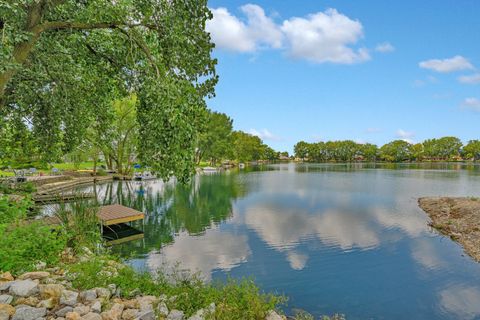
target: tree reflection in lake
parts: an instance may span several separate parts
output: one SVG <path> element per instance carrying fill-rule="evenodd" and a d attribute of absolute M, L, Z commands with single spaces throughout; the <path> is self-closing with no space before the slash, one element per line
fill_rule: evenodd
<path fill-rule="evenodd" d="M 158 180 L 147 181 L 143 182 L 121 181 L 98 185 L 92 188 L 97 195 L 99 202 L 103 205 L 118 203 L 144 212 L 146 216 L 144 222 L 145 237 L 143 241 L 139 240 L 113 247 L 113 251 L 124 256 L 133 256 L 142 255 L 160 249 L 163 245 L 173 242 L 174 235 L 184 231 L 191 235 L 197 235 L 204 234 L 206 230 L 232 217 L 232 202 L 239 197 L 244 197 L 247 193 L 247 185 L 241 181 L 241 176 L 235 173 L 221 174 L 195 176 L 188 185 L 183 185 L 173 180 L 165 183 Z M 138 228 L 142 228 L 141 221 L 134 225 Z"/>

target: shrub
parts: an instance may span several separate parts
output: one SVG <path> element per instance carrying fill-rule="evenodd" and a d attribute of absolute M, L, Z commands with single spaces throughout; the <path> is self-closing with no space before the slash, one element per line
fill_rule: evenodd
<path fill-rule="evenodd" d="M 40 261 L 46 262 L 49 266 L 58 263 L 61 251 L 65 248 L 66 240 L 63 233 L 39 222 L 32 222 L 30 223 L 22 222 L 20 223 L 6 224 L 0 225 L 0 270 L 7 270 L 16 273 L 33 270 L 36 263 Z"/>
<path fill-rule="evenodd" d="M 7 196 L 0 196 L 0 224 L 8 224 L 12 222 L 17 221 L 26 217 L 26 214 L 31 206 L 30 200 L 21 198 L 15 199 L 11 197 Z"/>
<path fill-rule="evenodd" d="M 30 182 L 16 183 L 12 183 L 8 181 L 0 181 L 0 194 L 30 194 L 36 191 L 36 187 Z"/>

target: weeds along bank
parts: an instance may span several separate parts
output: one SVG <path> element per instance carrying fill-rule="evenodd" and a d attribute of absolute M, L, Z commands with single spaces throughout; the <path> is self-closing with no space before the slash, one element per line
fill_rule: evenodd
<path fill-rule="evenodd" d="M 28 197 L 22 198 L 6 196 L 0 196 L 0 320 L 41 319 L 76 320 L 182 319 L 261 319 L 278 320 L 287 318 L 273 310 L 286 303 L 286 297 L 261 292 L 252 280 L 230 280 L 226 283 L 204 283 L 199 276 L 177 273 L 166 275 L 160 271 L 154 274 L 138 272 L 123 263 L 117 258 L 109 255 L 107 249 L 97 247 L 101 237 L 96 226 L 96 208 L 80 202 L 71 207 L 61 206 L 56 214 L 62 222 L 59 226 L 46 225 L 40 221 L 32 221 L 27 219 L 31 203 Z M 313 319 L 307 314 L 301 313 L 294 319 Z"/>

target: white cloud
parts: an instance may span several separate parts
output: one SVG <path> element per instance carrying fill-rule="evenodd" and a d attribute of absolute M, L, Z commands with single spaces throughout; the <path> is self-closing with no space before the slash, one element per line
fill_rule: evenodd
<path fill-rule="evenodd" d="M 412 143 L 414 143 L 413 142 L 412 138 L 416 135 L 414 134 L 416 133 L 407 131 L 400 129 L 398 131 L 397 129 L 396 136 L 399 138 L 407 142 Z"/>
<path fill-rule="evenodd" d="M 413 82 L 413 86 L 417 88 L 423 87 L 424 86 L 428 84 L 438 83 L 438 79 L 436 77 L 432 76 L 427 76 L 424 80 L 418 79 Z"/>
<path fill-rule="evenodd" d="M 163 268 L 174 268 L 177 263 L 181 263 L 181 268 L 187 270 L 191 273 L 200 272 L 205 280 L 211 280 L 211 275 L 213 270 L 218 269 L 229 271 L 246 261 L 251 254 L 246 235 L 238 235 L 211 229 L 201 236 L 191 236 L 183 232 L 175 238 L 175 242 L 162 248 L 160 252 L 152 252 L 148 254 L 147 263 L 150 270 L 154 271 Z"/>
<path fill-rule="evenodd" d="M 207 31 L 211 33 L 212 39 L 218 48 L 240 52 L 254 52 L 262 45 L 266 45 L 275 48 L 279 48 L 282 44 L 282 34 L 273 20 L 266 16 L 264 10 L 260 7 L 251 3 L 241 7 L 242 12 L 247 16 L 247 22 L 245 23 L 230 13 L 227 9 L 222 7 L 215 9 L 211 9 L 213 15 L 213 19 L 208 21 L 206 27 Z"/>
<path fill-rule="evenodd" d="M 305 59 L 313 62 L 320 63 L 330 62 L 333 63 L 350 64 L 369 60 L 370 56 L 366 48 L 355 49 L 349 46 L 358 42 L 363 36 L 363 26 L 359 21 L 353 20 L 334 9 L 327 9 L 326 11 L 312 14 L 305 18 L 294 17 L 288 20 L 284 21 L 281 28 L 285 35 L 288 46 L 288 51 L 289 55 L 295 58 Z"/>
<path fill-rule="evenodd" d="M 467 84 L 473 84 L 480 83 L 480 73 L 475 73 L 477 74 L 467 75 L 461 76 L 458 78 L 459 82 Z"/>
<path fill-rule="evenodd" d="M 266 16 L 264 11 L 259 5 L 248 4 L 241 7 L 241 10 L 247 15 L 248 19 L 248 23 L 249 33 L 251 37 L 261 44 L 263 43 L 268 45 L 274 48 L 280 48 L 282 45 L 282 40 L 283 36 L 277 25 L 273 21 L 272 19 Z"/>
<path fill-rule="evenodd" d="M 457 55 L 452 58 L 444 59 L 433 59 L 420 62 L 419 65 L 421 68 L 428 69 L 438 72 L 442 73 L 446 73 L 463 70 L 469 70 L 474 69 L 474 66 L 465 58 L 461 56 Z"/>
<path fill-rule="evenodd" d="M 475 111 L 480 112 L 480 99 L 478 99 L 473 97 L 469 97 L 464 100 L 462 104 L 465 108 Z"/>
<path fill-rule="evenodd" d="M 247 132 L 250 133 L 252 135 L 256 136 L 263 140 L 274 140 L 276 141 L 281 140 L 280 137 L 279 137 L 272 133 L 267 129 L 255 130 L 257 129 L 251 129 Z"/>
<path fill-rule="evenodd" d="M 387 53 L 395 51 L 395 47 L 388 42 L 378 44 L 375 48 L 375 51 L 383 53 Z"/>
<path fill-rule="evenodd" d="M 257 5 L 248 4 L 241 7 L 241 11 L 246 17 L 245 21 L 230 13 L 227 9 L 222 7 L 211 10 L 213 14 L 213 19 L 207 22 L 207 31 L 211 33 L 212 39 L 218 48 L 239 52 L 254 52 L 263 47 L 284 50 L 293 58 L 304 59 L 317 63 L 326 63 L 324 62 L 347 64 L 362 62 L 371 59 L 367 48 L 352 48 L 363 36 L 363 25 L 357 20 L 353 20 L 334 9 L 328 9 L 324 12 L 320 12 L 309 15 L 305 18 L 293 17 L 277 25 L 272 18 L 267 16 L 263 8 Z M 393 47 L 386 42 L 382 50 L 390 51 Z"/>
<path fill-rule="evenodd" d="M 416 135 L 412 132 L 407 131 L 400 129 L 398 131 L 397 129 L 396 135 L 397 133 L 397 137 L 404 138 L 410 138 L 415 136 Z"/>
<path fill-rule="evenodd" d="M 440 298 L 440 302 L 443 308 L 447 311 L 451 313 L 456 315 L 458 319 L 477 319 L 480 314 L 480 304 L 477 302 L 480 301 L 480 288 L 471 286 L 462 286 L 458 285 L 447 288 L 443 290 L 439 293 Z"/>

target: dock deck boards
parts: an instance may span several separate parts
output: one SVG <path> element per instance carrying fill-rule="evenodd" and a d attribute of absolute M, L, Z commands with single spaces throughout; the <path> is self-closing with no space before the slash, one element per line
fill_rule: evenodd
<path fill-rule="evenodd" d="M 116 204 L 112 205 L 109 205 L 101 207 L 98 214 L 97 214 L 103 225 L 107 226 L 129 222 L 144 219 L 144 213 L 141 212 L 134 209 L 123 206 L 121 205 Z"/>

